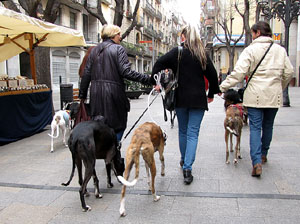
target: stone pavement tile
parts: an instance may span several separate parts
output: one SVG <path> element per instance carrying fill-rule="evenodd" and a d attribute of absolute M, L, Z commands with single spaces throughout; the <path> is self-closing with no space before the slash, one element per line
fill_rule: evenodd
<path fill-rule="evenodd" d="M 299 223 L 299 217 L 266 217 L 268 218 L 263 218 L 265 219 L 265 223 L 268 224 L 294 224 Z"/>
<path fill-rule="evenodd" d="M 36 206 L 47 206 L 59 197 L 64 193 L 63 191 L 51 190 L 52 191 L 47 190 L 35 189 L 24 189 L 18 193 L 16 200 L 17 201 L 21 203 L 30 204 Z"/>
<path fill-rule="evenodd" d="M 246 219 L 243 217 L 239 217 L 221 216 L 208 216 L 198 215 L 199 214 L 192 216 L 192 220 L 191 220 L 190 224 L 254 224 L 252 223 L 259 224 L 266 224 L 266 222 L 264 218 L 257 218 L 247 217 Z M 217 210 L 216 213 L 218 213 Z"/>
<path fill-rule="evenodd" d="M 52 217 L 56 215 L 62 208 L 56 207 L 49 208 L 48 206 L 35 206 L 29 203 L 29 204 L 22 203 L 16 202 L 7 207 L 1 211 L 0 212 L 0 223 L 5 224 L 16 224 L 20 223 L 33 224 L 41 223 L 39 224 L 48 223 L 52 218 Z"/>
<path fill-rule="evenodd" d="M 292 218 L 290 219 L 298 218 L 299 221 L 300 215 L 300 201 L 298 200 L 293 200 L 271 199 L 251 199 L 239 198 L 238 201 L 239 212 L 241 217 L 252 217 L 271 218 L 275 218 L 277 217 L 282 219 L 285 218 Z"/>
<path fill-rule="evenodd" d="M 182 179 L 172 179 L 172 181 L 168 190 L 169 191 L 174 191 L 193 192 L 219 192 L 219 182 L 218 180 L 208 179 L 194 179 L 192 183 L 189 185 L 185 185 L 183 181 L 183 176 Z"/>
<path fill-rule="evenodd" d="M 17 198 L 17 196 L 22 189 L 18 188 L 2 187 L 0 187 L 0 206 L 6 207 L 15 202 L 15 198 Z"/>
<path fill-rule="evenodd" d="M 226 180 L 220 180 L 220 192 L 233 193 L 243 193 L 264 194 L 275 194 L 279 193 L 277 188 L 273 181 L 272 180 L 268 180 L 262 176 L 261 178 L 255 178 L 251 176 L 250 177 L 250 174 L 245 177 L 241 177 L 236 179 Z"/>
<path fill-rule="evenodd" d="M 233 217 L 239 217 L 239 209 L 237 199 L 231 198 L 212 198 L 206 197 L 198 198 L 180 197 L 176 197 L 170 211 L 171 214 L 176 214 L 198 216 L 196 217 L 203 216 L 217 216 L 222 217 L 226 216 Z"/>

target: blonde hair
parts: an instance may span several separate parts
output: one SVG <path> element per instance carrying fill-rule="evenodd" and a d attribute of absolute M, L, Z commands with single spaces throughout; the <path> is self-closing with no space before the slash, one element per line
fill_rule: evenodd
<path fill-rule="evenodd" d="M 118 26 L 110 24 L 105 24 L 107 25 L 104 25 L 101 31 L 101 38 L 104 39 L 108 39 L 112 38 L 118 34 L 121 33 L 121 28 Z"/>
<path fill-rule="evenodd" d="M 192 55 L 196 57 L 200 62 L 203 70 L 206 70 L 207 58 L 203 44 L 198 33 L 195 28 L 189 25 L 185 27 L 184 27 L 181 32 L 181 35 L 184 35 L 185 39 L 184 46 L 188 48 L 191 51 Z"/>

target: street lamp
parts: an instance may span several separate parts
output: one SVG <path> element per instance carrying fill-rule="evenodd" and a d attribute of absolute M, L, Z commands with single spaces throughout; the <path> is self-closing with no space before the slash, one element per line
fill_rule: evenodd
<path fill-rule="evenodd" d="M 276 1 L 271 7 L 268 0 L 259 0 L 258 4 L 260 5 L 262 13 L 267 19 L 276 18 L 283 21 L 284 22 L 285 30 L 285 37 L 284 46 L 286 50 L 287 54 L 289 54 L 289 31 L 290 25 L 294 19 L 296 19 L 300 14 L 300 0 L 296 0 Z M 289 108 L 290 104 L 288 92 L 288 86 L 283 92 L 283 105 Z"/>

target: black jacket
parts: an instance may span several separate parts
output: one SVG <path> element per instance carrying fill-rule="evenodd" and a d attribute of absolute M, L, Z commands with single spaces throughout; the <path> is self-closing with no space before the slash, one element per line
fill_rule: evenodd
<path fill-rule="evenodd" d="M 111 40 L 105 40 L 93 49 L 89 56 L 81 82 L 79 97 L 82 99 L 86 99 L 89 83 L 91 83 L 90 92 L 90 97 L 91 115 L 92 117 L 100 115 L 104 116 L 109 126 L 117 132 L 126 129 L 128 111 L 130 110 L 130 104 L 125 92 L 125 87 L 124 78 L 129 80 L 136 81 L 146 84 L 154 84 L 150 76 L 139 73 L 132 70 L 125 49 L 120 45 L 115 43 Z"/>
<path fill-rule="evenodd" d="M 182 56 L 180 61 L 179 68 L 178 87 L 176 90 L 176 107 L 193 108 L 200 108 L 208 110 L 207 96 L 206 96 L 204 75 L 207 79 L 209 84 L 208 98 L 213 98 L 215 94 L 220 92 L 218 84 L 218 80 L 217 73 L 212 62 L 207 55 L 207 61 L 206 70 L 202 69 L 200 62 L 195 56 L 192 56 L 191 52 L 187 48 L 183 48 Z M 162 70 L 167 69 L 172 69 L 175 75 L 177 70 L 178 56 L 178 47 L 176 47 L 157 60 L 154 66 L 152 71 L 152 75 L 156 74 Z"/>

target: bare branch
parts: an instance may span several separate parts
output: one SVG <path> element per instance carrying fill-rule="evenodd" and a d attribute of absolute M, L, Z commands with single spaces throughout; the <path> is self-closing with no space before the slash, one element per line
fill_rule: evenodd
<path fill-rule="evenodd" d="M 84 0 L 84 7 L 89 14 L 95 17 L 100 21 L 102 25 L 107 24 L 107 22 L 104 17 L 103 15 L 101 3 L 102 3 L 102 0 L 98 0 L 97 6 L 97 10 L 98 14 L 93 12 L 88 6 L 87 4 L 87 0 Z"/>
<path fill-rule="evenodd" d="M 121 38 L 122 39 L 123 39 L 130 34 L 130 33 L 136 25 L 137 24 L 137 20 L 136 17 L 140 2 L 140 0 L 137 0 L 133 14 L 132 18 L 132 22 L 130 26 L 128 28 L 124 33 Z"/>

